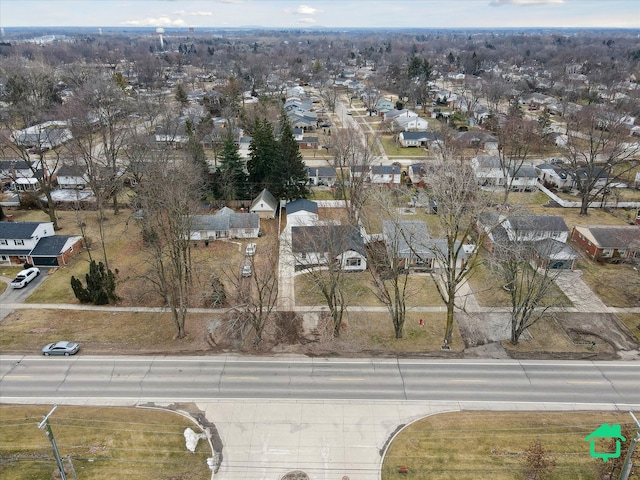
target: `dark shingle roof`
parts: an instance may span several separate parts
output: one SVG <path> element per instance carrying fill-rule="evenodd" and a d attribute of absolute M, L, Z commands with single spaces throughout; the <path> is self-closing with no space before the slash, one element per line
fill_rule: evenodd
<path fill-rule="evenodd" d="M 318 212 L 318 207 L 317 203 L 306 199 L 298 199 L 291 202 L 286 205 L 286 211 L 287 215 L 295 213 L 299 211 L 305 211 L 317 214 Z"/>
<path fill-rule="evenodd" d="M 523 232 L 523 231 L 568 232 L 569 230 L 562 216 L 546 215 L 514 215 L 507 217 L 509 222 L 515 231 Z"/>
<path fill-rule="evenodd" d="M 323 252 L 335 253 L 336 256 L 341 253 L 348 250 L 352 250 L 366 257 L 364 242 L 361 233 L 357 227 L 349 225 L 323 225 L 319 226 L 292 226 L 292 251 L 295 253 L 308 253 Z"/>
<path fill-rule="evenodd" d="M 42 223 L 38 222 L 0 222 L 0 238 L 5 239 L 28 239 L 32 237 L 35 230 Z"/>
<path fill-rule="evenodd" d="M 53 235 L 55 236 L 44 237 L 39 240 L 36 246 L 31 252 L 31 256 L 52 256 L 60 254 L 68 239 L 72 238 L 71 236 L 61 235 Z"/>

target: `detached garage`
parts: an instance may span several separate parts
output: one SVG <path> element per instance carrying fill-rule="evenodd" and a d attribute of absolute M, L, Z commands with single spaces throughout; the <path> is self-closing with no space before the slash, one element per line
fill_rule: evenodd
<path fill-rule="evenodd" d="M 66 265 L 70 258 L 77 253 L 81 251 L 82 247 L 82 238 L 79 236 L 69 236 L 55 235 L 53 236 L 41 238 L 36 246 L 29 254 L 30 263 L 36 266 L 53 267 Z"/>

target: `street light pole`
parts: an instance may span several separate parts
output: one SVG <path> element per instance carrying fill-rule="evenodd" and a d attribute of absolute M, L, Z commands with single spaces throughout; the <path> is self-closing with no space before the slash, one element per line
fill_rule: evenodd
<path fill-rule="evenodd" d="M 38 426 L 39 430 L 44 428 L 45 432 L 51 443 L 53 448 L 53 452 L 59 468 L 62 480 L 66 480 L 66 476 L 60 455 L 59 454 L 53 433 L 49 424 L 48 419 L 53 413 L 56 409 L 58 405 L 54 405 L 51 411 L 44 417 L 42 421 Z"/>

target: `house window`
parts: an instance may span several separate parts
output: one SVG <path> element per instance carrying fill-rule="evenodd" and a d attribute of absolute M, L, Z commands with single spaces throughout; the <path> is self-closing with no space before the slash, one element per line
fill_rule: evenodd
<path fill-rule="evenodd" d="M 14 240 L 14 244 L 17 245 L 24 245 L 24 240 Z"/>
<path fill-rule="evenodd" d="M 611 249 L 603 249 L 602 252 L 601 256 L 605 257 L 609 257 L 612 256 L 613 250 Z"/>
<path fill-rule="evenodd" d="M 626 249 L 620 249 L 619 248 L 618 253 L 620 257 L 624 257 L 626 253 Z"/>
<path fill-rule="evenodd" d="M 349 267 L 357 267 L 361 266 L 361 258 L 357 257 L 353 257 L 355 258 L 348 258 L 346 261 L 346 266 Z"/>

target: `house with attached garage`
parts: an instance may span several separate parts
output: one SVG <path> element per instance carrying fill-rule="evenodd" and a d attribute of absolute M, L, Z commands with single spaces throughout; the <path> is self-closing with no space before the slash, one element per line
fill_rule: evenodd
<path fill-rule="evenodd" d="M 350 225 L 310 225 L 306 226 L 292 226 L 292 251 L 295 261 L 295 269 L 299 270 L 320 267 L 338 268 L 348 272 L 365 271 L 367 266 L 367 259 L 363 237 L 357 227 Z"/>
<path fill-rule="evenodd" d="M 412 131 L 410 132 L 400 132 L 397 137 L 400 145 L 405 148 L 410 147 L 417 147 L 430 149 L 436 144 L 441 141 L 441 137 L 437 133 L 421 131 Z"/>
<path fill-rule="evenodd" d="M 628 261 L 636 263 L 640 263 L 640 225 L 600 225 L 598 226 L 575 226 L 572 231 L 571 238 L 577 244 L 594 260 L 607 262 Z"/>
<path fill-rule="evenodd" d="M 75 255 L 82 250 L 83 245 L 81 236 L 55 235 L 52 222 L 5 222 L 0 222 L 0 264 L 9 265 L 22 265 L 26 263 L 36 266 L 64 266 Z"/>
<path fill-rule="evenodd" d="M 532 243 L 531 248 L 531 263 L 536 267 L 541 269 L 564 270 L 575 270 L 578 260 L 583 257 L 569 245 L 551 238 L 546 238 Z"/>
<path fill-rule="evenodd" d="M 191 222 L 189 239 L 195 241 L 204 241 L 205 244 L 216 239 L 233 238 L 258 238 L 260 229 L 260 216 L 256 213 L 237 213 L 225 206 L 214 215 L 194 215 L 189 218 Z"/>

